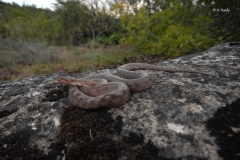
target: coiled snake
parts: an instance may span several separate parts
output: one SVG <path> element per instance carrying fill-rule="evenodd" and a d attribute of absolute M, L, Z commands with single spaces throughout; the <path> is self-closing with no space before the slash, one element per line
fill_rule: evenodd
<path fill-rule="evenodd" d="M 172 72 L 188 72 L 202 74 L 212 76 L 216 76 L 209 73 L 191 70 L 181 69 L 177 69 L 165 68 L 148 64 L 140 63 L 129 63 L 119 67 L 117 71 L 117 75 L 104 74 L 100 74 L 87 77 L 80 79 L 72 77 L 58 77 L 57 80 L 63 83 L 70 84 L 69 93 L 69 99 L 71 104 L 78 107 L 86 109 L 94 109 L 106 107 L 118 107 L 124 104 L 129 100 L 130 96 L 130 91 L 133 92 L 145 90 L 152 86 L 154 80 L 153 76 L 147 73 L 134 71 L 135 70 L 146 70 L 144 69 Z"/>

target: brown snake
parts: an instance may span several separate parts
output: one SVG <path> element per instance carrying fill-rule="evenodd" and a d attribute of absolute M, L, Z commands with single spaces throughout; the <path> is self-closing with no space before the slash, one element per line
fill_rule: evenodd
<path fill-rule="evenodd" d="M 216 76 L 209 73 L 191 70 L 181 69 L 177 69 L 165 68 L 148 64 L 140 63 L 129 63 L 119 67 L 117 73 L 119 75 L 101 74 L 95 75 L 87 77 L 81 79 L 70 77 L 58 77 L 57 80 L 63 83 L 70 84 L 69 93 L 69 99 L 71 104 L 78 107 L 88 109 L 94 109 L 106 107 L 118 107 L 126 103 L 130 97 L 130 91 L 133 92 L 145 90 L 152 86 L 154 80 L 153 76 L 145 72 L 137 72 L 132 70 L 154 70 L 172 72 L 188 72 L 202 74 L 212 76 Z"/>

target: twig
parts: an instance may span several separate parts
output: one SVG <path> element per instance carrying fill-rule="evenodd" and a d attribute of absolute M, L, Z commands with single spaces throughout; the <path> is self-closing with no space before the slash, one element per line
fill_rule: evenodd
<path fill-rule="evenodd" d="M 90 137 L 93 143 L 92 133 L 91 135 L 91 129 L 89 129 Z"/>
<path fill-rule="evenodd" d="M 144 27 L 148 33 L 152 35 L 156 40 L 160 41 L 161 40 L 150 31 L 145 27 Z"/>
<path fill-rule="evenodd" d="M 97 39 L 103 32 L 108 31 L 107 27 L 106 30 L 104 30 L 98 34 L 96 38 L 95 37 L 94 29 L 93 28 L 91 24 L 90 26 L 92 30 L 93 37 L 92 42 L 91 50 L 92 54 L 91 52 L 92 56 L 91 69 L 93 72 L 94 58 L 94 51 L 93 53 L 94 47 L 94 43 L 95 39 Z"/>
<path fill-rule="evenodd" d="M 94 56 L 93 49 L 94 45 L 95 35 L 92 25 L 90 25 L 90 26 L 92 30 L 93 39 L 92 40 L 91 53 L 92 51 L 91 55 L 92 53 L 92 59 L 91 66 L 91 70 L 93 70 L 93 68 Z"/>

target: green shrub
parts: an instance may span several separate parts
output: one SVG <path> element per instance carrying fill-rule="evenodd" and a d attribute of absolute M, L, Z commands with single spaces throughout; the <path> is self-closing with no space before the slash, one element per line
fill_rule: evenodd
<path fill-rule="evenodd" d="M 116 34 L 112 34 L 112 35 L 108 37 L 104 37 L 104 36 L 98 38 L 97 41 L 104 45 L 108 45 L 119 44 L 120 39 L 123 38 L 124 34 L 122 33 L 114 33 Z"/>
<path fill-rule="evenodd" d="M 100 37 L 96 40 L 101 44 L 106 45 L 112 44 L 111 43 L 108 37 Z"/>
<path fill-rule="evenodd" d="M 174 57 L 186 54 L 189 54 L 198 51 L 203 50 L 217 43 L 220 43 L 220 41 L 214 39 L 209 36 L 210 34 L 208 29 L 214 21 L 209 17 L 197 12 L 197 9 L 193 8 L 190 10 L 185 6 L 178 2 L 174 2 L 172 6 L 167 7 L 167 9 L 160 11 L 156 11 L 152 13 L 147 9 L 143 7 L 139 9 L 136 14 L 126 14 L 121 17 L 122 24 L 127 31 L 127 35 L 121 39 L 121 43 L 126 45 L 133 46 L 138 53 L 148 55 L 161 55 L 167 57 Z"/>
<path fill-rule="evenodd" d="M 110 44 L 118 44 L 121 38 L 123 38 L 124 34 L 122 33 L 114 33 L 116 34 L 112 34 L 109 38 L 110 43 L 111 42 Z"/>

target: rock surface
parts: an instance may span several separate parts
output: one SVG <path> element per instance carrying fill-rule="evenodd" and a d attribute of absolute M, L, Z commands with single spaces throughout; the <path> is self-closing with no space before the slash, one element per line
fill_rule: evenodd
<path fill-rule="evenodd" d="M 68 86 L 57 82 L 55 78 L 59 75 L 46 75 L 30 77 L 18 80 L 5 82 L 0 84 L 0 159 L 115 159 L 123 160 L 130 159 L 208 159 L 216 160 L 223 159 L 240 159 L 240 145 L 239 139 L 240 125 L 240 79 L 240 43 L 226 43 L 214 47 L 206 51 L 158 63 L 156 65 L 173 68 L 180 67 L 208 72 L 218 75 L 218 77 L 213 77 L 191 73 L 171 73 L 159 71 L 147 71 L 156 77 L 154 85 L 149 90 L 131 94 L 131 99 L 124 105 L 118 108 L 110 109 L 87 110 L 79 109 L 71 105 L 67 98 Z M 99 73 L 104 72 L 116 73 L 116 69 L 99 71 Z M 70 75 L 76 77 L 84 77 L 90 74 Z"/>

